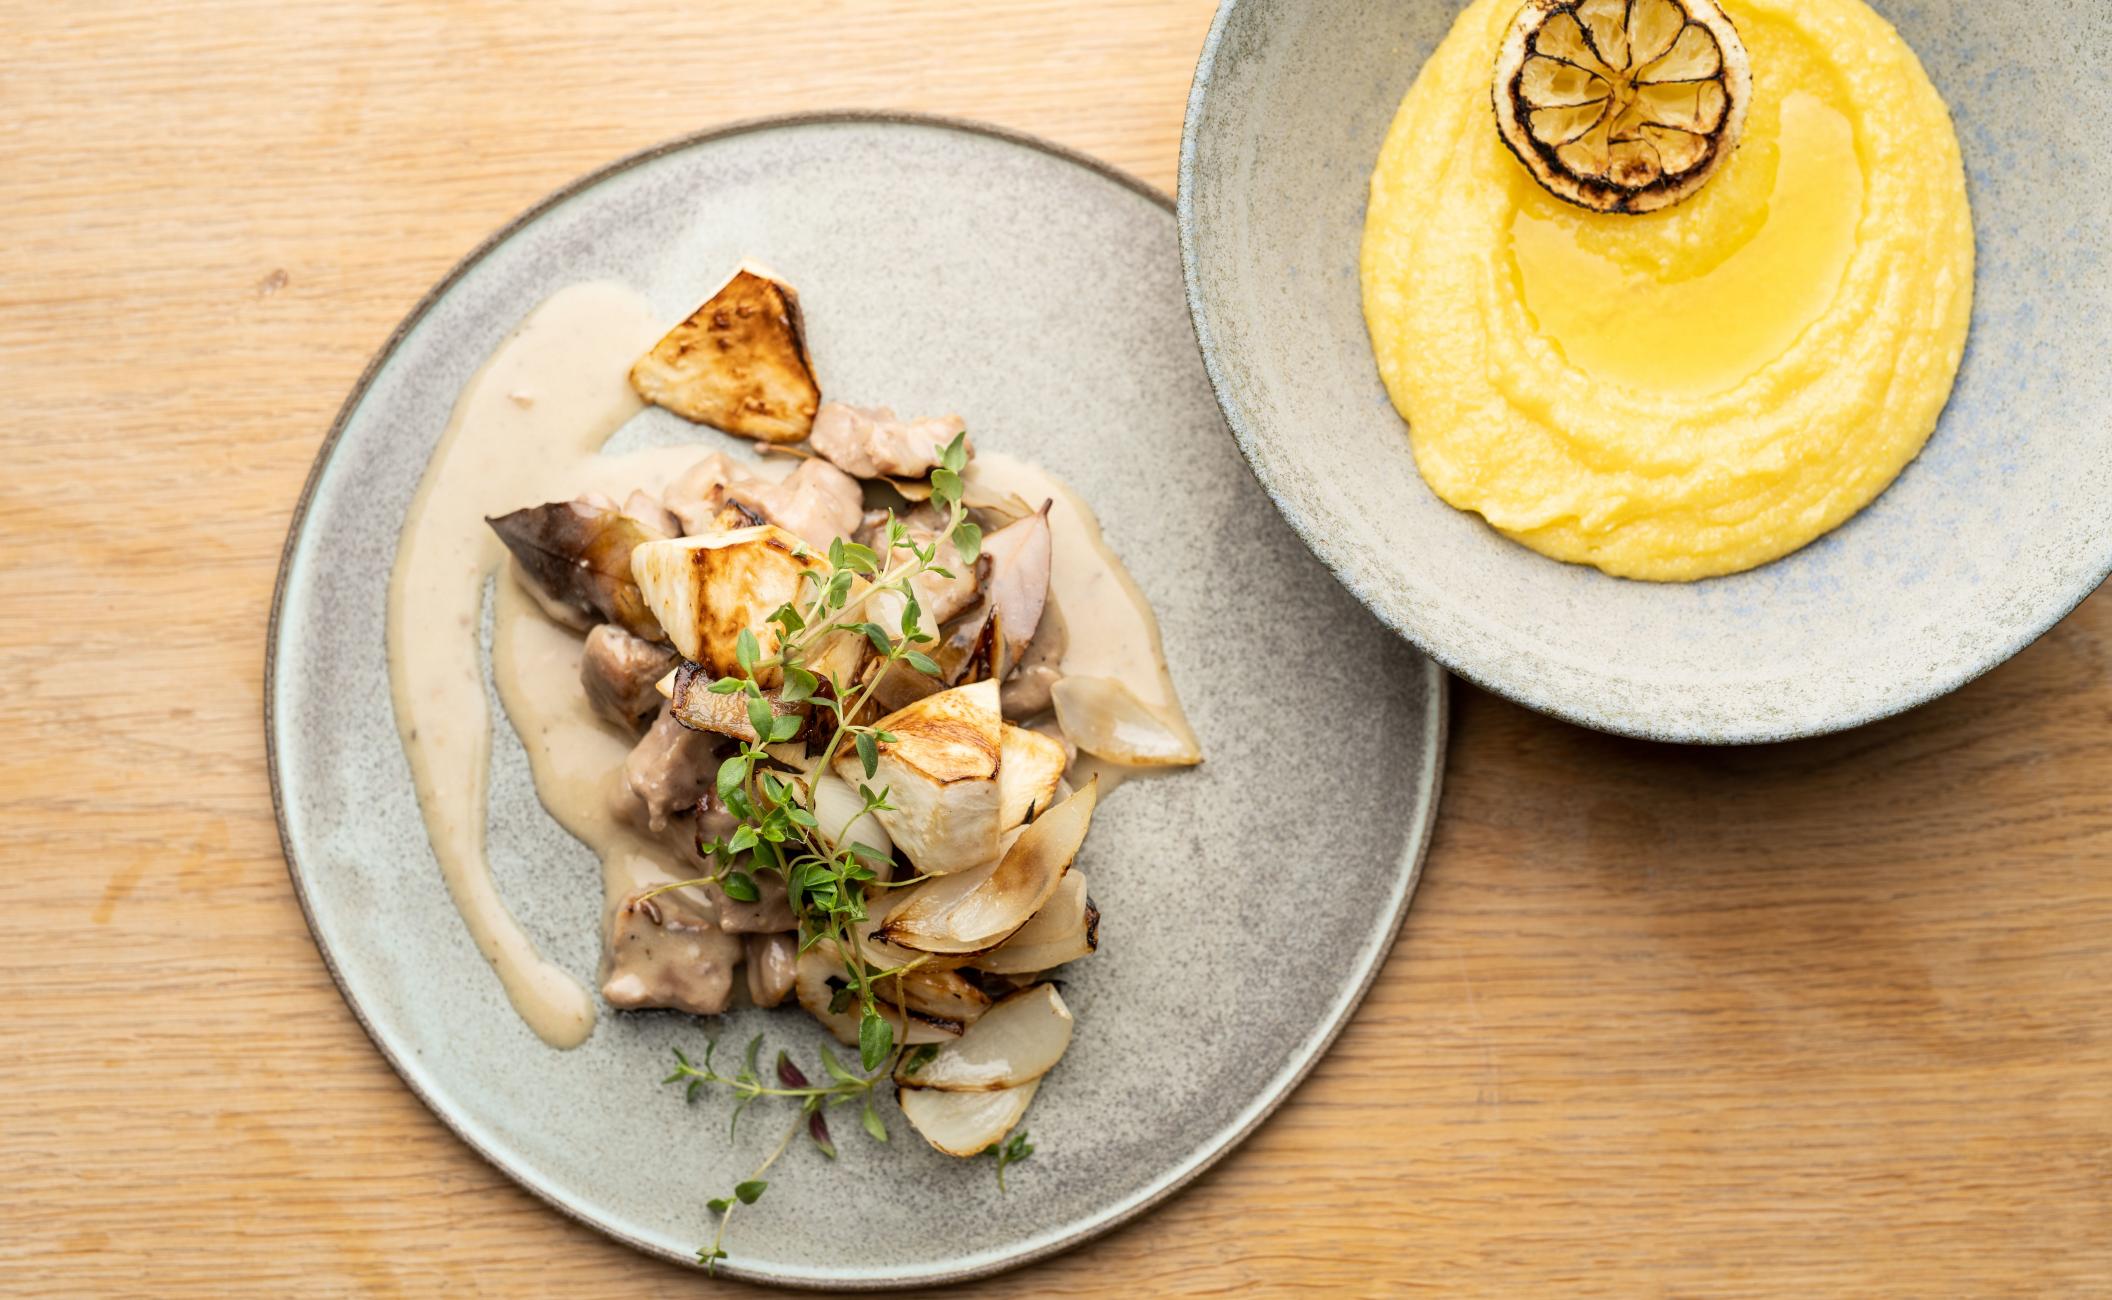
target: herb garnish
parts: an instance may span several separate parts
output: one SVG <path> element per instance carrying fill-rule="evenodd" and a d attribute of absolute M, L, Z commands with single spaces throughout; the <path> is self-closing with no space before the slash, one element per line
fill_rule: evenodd
<path fill-rule="evenodd" d="M 662 1082 L 685 1084 L 685 1099 L 694 1102 L 705 1086 L 725 1086 L 738 1098 L 729 1132 L 736 1132 L 740 1116 L 756 1101 L 767 1096 L 799 1101 L 799 1111 L 775 1147 L 749 1177 L 736 1184 L 731 1194 L 708 1201 L 707 1208 L 721 1217 L 711 1245 L 698 1249 L 698 1260 L 714 1273 L 717 1261 L 729 1257 L 723 1243 L 728 1223 L 738 1206 L 754 1204 L 769 1186 L 763 1176 L 784 1153 L 801 1128 L 805 1128 L 815 1148 L 831 1161 L 838 1157 L 826 1120 L 827 1107 L 860 1104 L 862 1128 L 876 1141 L 886 1142 L 889 1134 L 874 1104 L 874 1089 L 889 1076 L 883 1070 L 863 1077 L 845 1067 L 825 1045 L 819 1051 L 828 1084 L 814 1085 L 784 1051 L 778 1052 L 775 1069 L 779 1087 L 764 1083 L 756 1063 L 763 1037 L 757 1034 L 746 1047 L 741 1068 L 731 1077 L 718 1073 L 712 1063 L 717 1040 L 708 1041 L 701 1063 L 693 1063 L 679 1048 L 674 1051 L 679 1066 Z"/>
<path fill-rule="evenodd" d="M 760 898 L 752 873 L 769 870 L 784 880 L 803 952 L 826 940 L 836 943 L 860 1014 L 858 1044 L 861 1067 L 878 1071 L 895 1048 L 896 1028 L 874 993 L 874 985 L 911 967 L 874 970 L 864 960 L 852 928 L 867 920 L 866 892 L 889 886 L 877 877 L 888 856 L 865 844 L 845 841 L 852 828 L 868 815 L 893 810 L 888 790 L 857 784 L 861 807 L 839 827 L 821 828 L 813 810 L 812 781 L 829 772 L 846 743 L 854 749 L 867 780 L 877 772 L 879 749 L 896 737 L 862 718 L 880 684 L 897 662 L 926 675 L 939 676 L 940 666 L 919 648 L 938 639 L 925 628 L 912 580 L 928 573 L 951 580 L 955 575 L 939 563 L 940 538 L 950 539 L 964 563 L 973 564 L 980 553 L 981 529 L 968 516 L 960 474 L 968 462 L 964 432 L 947 445 L 930 477 L 931 501 L 945 512 L 944 524 L 924 544 L 890 511 L 885 524 L 886 560 L 866 545 L 837 539 L 828 548 L 826 566 L 802 570 L 798 592 L 764 621 L 779 628 L 777 651 L 765 658 L 753 631 L 744 629 L 735 641 L 739 675 L 718 678 L 708 688 L 713 694 L 743 694 L 755 741 L 745 741 L 722 761 L 716 780 L 717 797 L 736 820 L 728 836 L 698 846 L 719 868 L 713 875 L 663 886 L 662 890 L 716 884 L 736 901 Z M 829 738 L 803 773 L 771 754 L 770 746 L 793 740 L 810 719 L 775 712 L 762 681 L 773 676 L 780 703 L 809 705 L 817 723 L 828 715 Z M 863 636 L 872 646 L 877 665 L 853 683 L 814 671 L 813 658 L 832 636 Z M 868 617 L 868 606 L 883 592 L 900 598 L 898 628 L 890 629 Z"/>
<path fill-rule="evenodd" d="M 801 1111 L 762 1164 L 730 1194 L 707 1203 L 721 1217 L 711 1245 L 698 1250 L 698 1259 L 714 1271 L 733 1212 L 760 1199 L 768 1185 L 763 1177 L 804 1125 L 816 1149 L 831 1160 L 838 1155 L 825 1120 L 826 1107 L 859 1102 L 862 1127 L 877 1142 L 888 1138 L 872 1097 L 898 1052 L 896 1022 L 907 1023 L 899 990 L 891 1020 L 874 988 L 924 961 L 878 970 L 866 962 L 853 928 L 867 920 L 866 891 L 887 886 L 876 868 L 891 866 L 889 856 L 847 837 L 864 817 L 892 810 L 887 791 L 858 783 L 859 809 L 839 827 L 821 827 L 815 814 L 813 786 L 849 744 L 868 781 L 876 775 L 880 748 L 896 738 L 864 719 L 878 686 L 898 662 L 928 676 L 940 676 L 940 665 L 918 647 L 933 644 L 911 581 L 927 573 L 950 580 L 956 576 L 939 563 L 940 539 L 949 539 L 965 564 L 974 565 L 981 551 L 981 529 L 968 516 L 960 475 L 967 463 L 965 432 L 952 439 L 930 476 L 931 502 L 945 513 L 944 523 L 922 544 L 890 510 L 884 526 L 885 552 L 838 538 L 827 549 L 826 565 L 802 570 L 798 592 L 764 620 L 778 629 L 776 652 L 765 658 L 753 630 L 743 629 L 736 640 L 737 675 L 721 677 L 707 688 L 714 694 L 743 696 L 755 741 L 743 741 L 719 766 L 715 792 L 736 823 L 726 838 L 699 844 L 700 853 L 717 865 L 712 875 L 662 886 L 654 892 L 715 884 L 737 902 L 759 899 L 754 873 L 770 871 L 782 878 L 799 930 L 801 953 L 828 940 L 842 954 L 848 983 L 833 1010 L 859 1009 L 858 1050 L 863 1076 L 845 1067 L 825 1046 L 820 1054 L 829 1082 L 815 1085 L 781 1051 L 775 1088 L 762 1081 L 756 1062 L 760 1035 L 747 1048 L 742 1069 L 729 1078 L 714 1071 L 709 1047 L 699 1065 L 677 1051 L 679 1066 L 664 1082 L 685 1084 L 690 1101 L 707 1085 L 725 1086 L 738 1098 L 732 1122 L 761 1097 L 797 1099 Z M 875 666 L 854 683 L 814 667 L 821 652 L 838 636 L 861 636 L 872 646 Z M 772 753 L 769 747 L 793 740 L 808 722 L 825 722 L 830 730 L 819 754 L 803 772 Z M 901 610 L 894 630 L 869 617 L 874 598 L 884 592 L 899 596 Z M 763 679 L 772 678 L 779 703 L 808 705 L 811 719 L 773 709 Z M 1032 1151 L 1015 1139 L 1016 1154 L 999 1153 L 999 1171 Z"/>
<path fill-rule="evenodd" d="M 1031 1157 L 1035 1150 L 1024 1129 L 1012 1134 L 1009 1139 L 994 1143 L 979 1154 L 993 1156 L 996 1161 L 996 1174 L 1001 1193 L 1005 1192 L 1005 1171 L 1008 1165 L 1020 1163 Z"/>

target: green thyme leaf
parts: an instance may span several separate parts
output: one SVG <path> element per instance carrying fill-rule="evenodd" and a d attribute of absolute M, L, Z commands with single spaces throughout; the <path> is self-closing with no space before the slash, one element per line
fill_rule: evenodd
<path fill-rule="evenodd" d="M 860 1083 L 858 1076 L 851 1072 L 835 1055 L 825 1043 L 819 1050 L 824 1069 L 831 1077 L 840 1083 Z"/>
<path fill-rule="evenodd" d="M 866 731 L 858 731 L 854 737 L 854 744 L 864 772 L 869 779 L 877 772 L 878 756 L 877 744 L 871 733 Z"/>
<path fill-rule="evenodd" d="M 891 1025 L 869 1007 L 862 1017 L 859 1033 L 860 1058 L 863 1068 L 870 1072 L 878 1069 L 885 1060 L 893 1044 L 893 1030 Z"/>
<path fill-rule="evenodd" d="M 754 666 L 760 655 L 758 644 L 751 630 L 743 628 L 737 637 L 736 650 L 736 659 L 744 674 L 753 677 Z"/>
<path fill-rule="evenodd" d="M 968 456 L 966 446 L 966 431 L 964 430 L 952 439 L 942 451 L 940 457 L 940 467 L 957 474 L 966 468 Z"/>
<path fill-rule="evenodd" d="M 728 897 L 738 902 L 751 903 L 759 901 L 761 892 L 754 880 L 748 875 L 738 872 L 730 872 L 721 882 L 721 887 Z"/>
<path fill-rule="evenodd" d="M 980 554 L 982 535 L 980 527 L 973 522 L 965 520 L 954 528 L 952 539 L 965 564 L 971 565 L 975 564 Z"/>
<path fill-rule="evenodd" d="M 734 1190 L 735 1197 L 743 1204 L 754 1204 L 762 1196 L 768 1185 L 767 1181 L 759 1179 L 751 1179 L 737 1184 Z"/>
<path fill-rule="evenodd" d="M 883 1143 L 888 1141 L 888 1132 L 877 1111 L 869 1094 L 862 1109 L 861 1122 L 866 1132 L 875 1140 Z"/>
<path fill-rule="evenodd" d="M 938 676 L 941 671 L 940 666 L 928 656 L 920 652 L 912 650 L 905 653 L 904 658 L 916 671 L 934 677 Z"/>
<path fill-rule="evenodd" d="M 870 548 L 854 542 L 844 544 L 844 564 L 856 572 L 869 575 L 877 573 L 879 568 L 878 555 Z"/>

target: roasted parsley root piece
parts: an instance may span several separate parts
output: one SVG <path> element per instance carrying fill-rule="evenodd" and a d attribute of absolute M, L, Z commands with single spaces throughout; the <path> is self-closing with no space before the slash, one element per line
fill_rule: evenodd
<path fill-rule="evenodd" d="M 770 444 L 796 442 L 810 434 L 821 396 L 807 348 L 797 293 L 788 285 L 744 269 L 633 365 L 629 381 L 642 398 L 688 419 Z"/>
<path fill-rule="evenodd" d="M 609 622 L 648 642 L 665 640 L 661 626 L 647 606 L 632 575 L 631 552 L 642 543 L 664 539 L 652 526 L 618 510 L 582 500 L 534 506 L 485 520 L 549 601 L 581 616 L 588 624 Z"/>
<path fill-rule="evenodd" d="M 848 746 L 837 752 L 835 773 L 854 786 L 861 782 L 889 791 L 890 807 L 876 813 L 898 847 L 920 871 L 935 876 L 964 871 L 994 862 L 999 856 L 1001 795 L 998 777 L 1002 750 L 1002 730 L 997 683 L 986 681 L 929 695 L 878 721 L 877 728 L 894 738 L 877 746 L 873 773 L 864 773 L 861 754 Z"/>
<path fill-rule="evenodd" d="M 680 653 L 719 677 L 740 672 L 736 651 L 740 632 L 754 633 L 765 658 L 776 650 L 779 631 L 768 622 L 771 612 L 803 595 L 800 573 L 823 566 L 796 537 L 770 525 L 689 538 L 660 540 L 628 555 L 628 566 L 645 603 Z"/>
<path fill-rule="evenodd" d="M 1000 833 L 1011 830 L 1045 811 L 1055 799 L 1069 761 L 1063 745 L 1049 735 L 1003 723 L 1001 756 L 998 780 L 1000 803 Z"/>
<path fill-rule="evenodd" d="M 882 941 L 916 952 L 943 955 L 969 955 L 987 952 L 1005 943 L 1054 897 L 1086 837 L 1097 801 L 1097 778 L 1017 833 L 1001 857 L 976 869 L 929 879 L 904 890 L 874 934 Z"/>

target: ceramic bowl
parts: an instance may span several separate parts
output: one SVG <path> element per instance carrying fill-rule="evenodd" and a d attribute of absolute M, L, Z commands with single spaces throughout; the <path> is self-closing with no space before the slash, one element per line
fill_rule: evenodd
<path fill-rule="evenodd" d="M 1226 0 L 1209 35 L 1192 90 L 1181 156 L 1179 214 L 1191 312 L 1216 393 L 1243 453 L 1294 529 L 1377 616 L 1458 674 L 1531 707 L 1601 730 L 1682 742 L 1759 742 L 1841 730 L 1910 708 L 1959 687 L 2031 644 L 2112 572 L 2112 365 L 2107 364 L 2105 303 L 2112 302 L 2112 156 L 2083 124 L 2112 120 L 2112 84 L 2071 70 L 2112 66 L 2112 7 L 2061 0 L 1873 0 L 1915 49 L 1952 108 L 1963 147 L 1978 237 L 1978 285 L 1970 343 L 1949 408 L 1920 457 L 1862 514 L 1808 547 L 1752 572 L 1680 586 L 1624 581 L 1539 556 L 1439 500 L 1422 482 L 1375 366 L 1361 313 L 1358 262 L 1369 175 L 1397 105 L 1462 6 L 1457 0 Z"/>

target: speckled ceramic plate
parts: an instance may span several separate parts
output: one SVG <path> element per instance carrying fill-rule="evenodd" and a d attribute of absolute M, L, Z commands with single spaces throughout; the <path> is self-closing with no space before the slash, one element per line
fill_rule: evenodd
<path fill-rule="evenodd" d="M 451 906 L 426 839 L 392 720 L 383 641 L 385 587 L 403 513 L 464 381 L 525 314 L 567 282 L 609 276 L 641 287 L 673 322 L 743 255 L 760 256 L 802 290 L 813 349 L 832 391 L 965 414 L 980 446 L 1036 457 L 1083 492 L 1160 613 L 1169 662 L 1209 757 L 1194 773 L 1126 785 L 1105 803 L 1083 858 L 1104 916 L 1101 953 L 1064 974 L 1079 1031 L 1027 1118 L 1039 1151 L 1001 1201 L 989 1162 L 957 1162 L 931 1151 L 888 1106 L 894 1141 L 880 1148 L 843 1122 L 834 1166 L 802 1146 L 772 1171 L 772 1193 L 739 1217 L 728 1273 L 832 1290 L 927 1283 L 988 1273 L 1059 1251 L 1144 1211 L 1221 1156 L 1281 1102 L 1341 1029 L 1386 954 L 1410 899 L 1435 805 L 1445 724 L 1443 676 L 1354 603 L 1284 526 L 1227 438 L 1203 373 L 1182 299 L 1174 218 L 1165 197 L 1084 158 L 982 128 L 930 120 L 827 116 L 737 126 L 630 158 L 557 194 L 474 253 L 414 311 L 358 384 L 320 456 L 289 536 L 271 634 L 266 719 L 285 853 L 319 946 L 356 1014 L 407 1082 L 476 1151 L 551 1204 L 643 1250 L 686 1263 L 711 1230 L 704 1203 L 747 1175 L 778 1125 L 750 1121 L 729 1141 L 723 1099 L 686 1106 L 661 1080 L 674 1047 L 760 1033 L 811 1062 L 822 1031 L 795 1010 L 701 1019 L 606 1015 L 580 1050 L 549 1050 L 515 1016 Z M 542 950 L 589 980 L 598 960 L 598 867 L 536 804 L 518 742 L 502 723 L 495 743 L 491 846 L 500 890 Z M 651 410 L 617 434 L 617 443 L 682 440 L 746 453 L 746 446 Z"/>
<path fill-rule="evenodd" d="M 1458 0 L 1227 0 L 1208 38 L 1191 95 L 1182 156 L 1180 216 L 1191 306 L 1215 388 L 1240 446 L 1293 527 L 1379 617 L 1460 675 L 1533 707 L 1594 728 L 1653 738 L 1712 743 L 1765 741 L 1848 728 L 1931 700 L 2000 663 L 2050 628 L 2112 571 L 2112 365 L 2106 365 L 2105 314 L 2112 288 L 2112 157 L 2082 124 L 2112 117 L 2112 84 L 2065 70 L 2112 65 L 2112 7 L 2072 0 L 1872 0 L 1909 40 L 1953 110 L 1964 150 L 1980 248 L 1971 342 L 1947 413 L 1919 459 L 1859 517 L 1790 557 L 1746 574 L 1676 587 L 1627 582 L 1541 557 L 1439 501 L 1422 482 L 1377 372 L 1362 318 L 1357 267 L 1369 175 L 1398 103 L 1463 4 Z"/>

